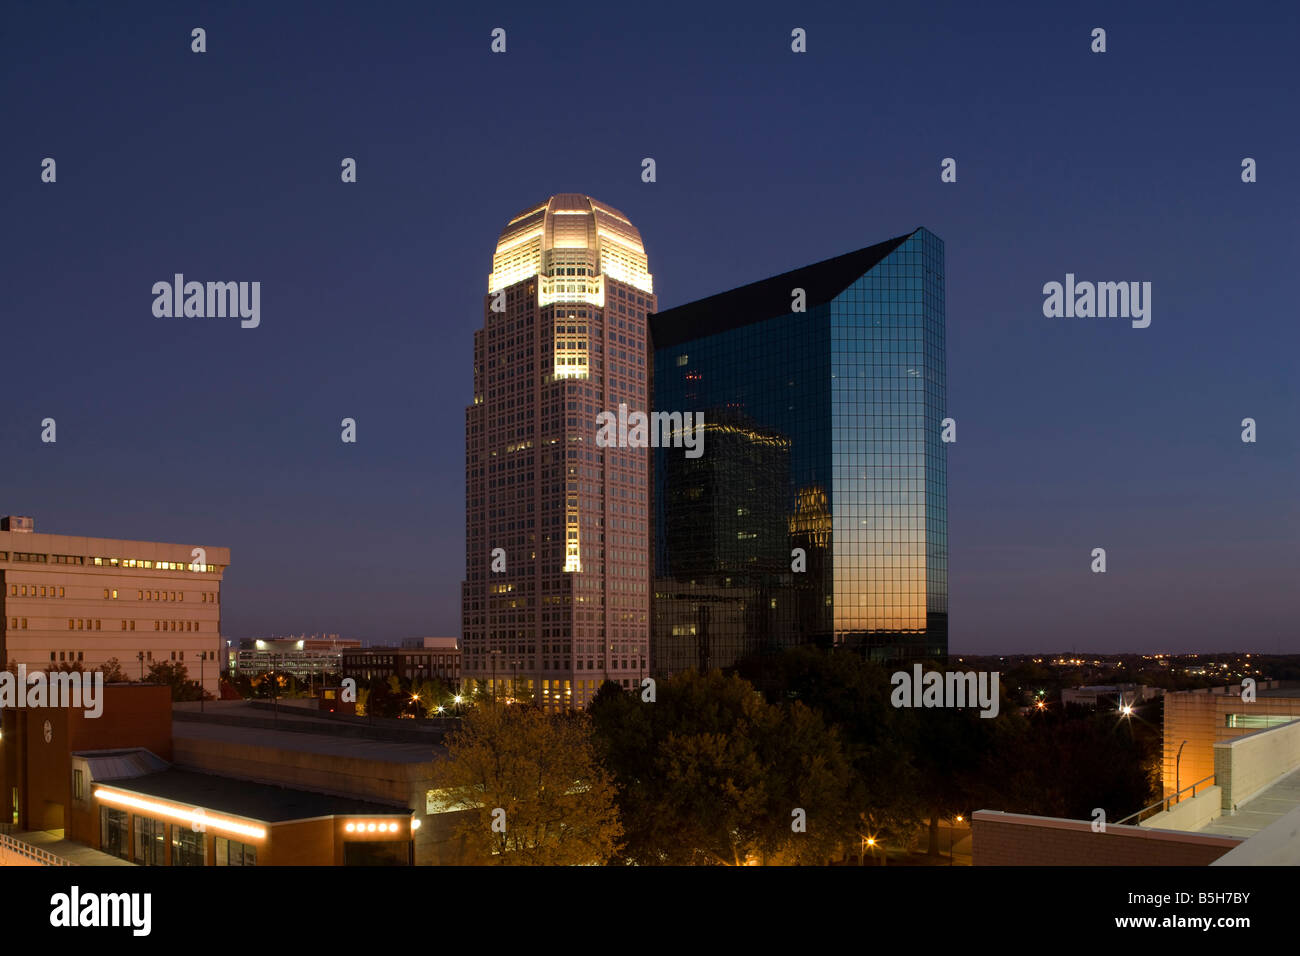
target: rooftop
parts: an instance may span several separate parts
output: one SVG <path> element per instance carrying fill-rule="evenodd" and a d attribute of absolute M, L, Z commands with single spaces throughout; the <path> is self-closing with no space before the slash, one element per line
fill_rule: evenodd
<path fill-rule="evenodd" d="M 431 743 L 378 740 L 369 738 L 328 733 L 331 726 L 321 721 L 321 733 L 271 729 L 254 726 L 243 726 L 194 721 L 178 721 L 173 724 L 173 738 L 221 741 L 245 746 L 307 752 L 339 757 L 399 763 L 426 763 L 446 754 L 445 747 Z"/>
<path fill-rule="evenodd" d="M 652 315 L 651 328 L 654 348 L 663 348 L 789 314 L 792 288 L 803 288 L 808 309 L 831 301 L 856 280 L 883 260 L 916 231 L 859 250 L 793 270 Z"/>
<path fill-rule="evenodd" d="M 1276 822 L 1289 813 L 1300 808 L 1300 768 L 1279 780 L 1239 807 L 1235 814 L 1220 816 L 1201 828 L 1197 832 L 1208 834 L 1242 837 L 1250 837 Z"/>
<path fill-rule="evenodd" d="M 221 812 L 266 823 L 276 823 L 337 815 L 403 816 L 412 813 L 409 809 L 375 802 L 294 789 L 172 768 L 143 776 L 97 781 L 101 785 L 138 795 Z"/>

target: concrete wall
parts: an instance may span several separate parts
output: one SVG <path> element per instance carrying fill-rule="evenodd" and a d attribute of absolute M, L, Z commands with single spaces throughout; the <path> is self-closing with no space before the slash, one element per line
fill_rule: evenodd
<path fill-rule="evenodd" d="M 977 866 L 1202 866 L 1210 864 L 1242 842 L 1232 838 L 1111 825 L 1103 832 L 1093 832 L 1089 821 L 1068 820 L 981 810 L 972 815 L 972 844 L 973 864 Z"/>
<path fill-rule="evenodd" d="M 1222 815 L 1221 787 L 1211 786 L 1202 790 L 1198 790 L 1195 797 L 1186 797 L 1168 810 L 1157 814 L 1138 824 L 1145 828 L 1185 831 L 1197 831 Z"/>
<path fill-rule="evenodd" d="M 1226 811 L 1243 804 L 1260 791 L 1300 766 L 1300 721 L 1277 727 L 1258 731 L 1235 739 L 1214 744 L 1216 782 L 1222 790 L 1222 808 Z"/>

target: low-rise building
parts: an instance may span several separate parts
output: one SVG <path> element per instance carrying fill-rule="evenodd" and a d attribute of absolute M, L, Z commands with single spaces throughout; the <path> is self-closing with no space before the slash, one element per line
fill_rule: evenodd
<path fill-rule="evenodd" d="M 323 716 L 313 709 L 284 707 L 272 712 L 242 701 L 173 707 L 168 689 L 160 685 L 115 684 L 105 686 L 103 716 L 98 720 L 76 709 L 13 707 L 0 712 L 0 791 L 11 796 L 11 807 L 0 828 L 0 863 L 12 857 L 65 862 L 92 847 L 99 860 L 144 865 L 428 865 L 465 862 L 452 824 L 457 814 L 431 804 L 433 762 L 446 756 L 438 726 L 384 728 Z"/>
<path fill-rule="evenodd" d="M 406 680 L 423 680 L 436 679 L 451 687 L 459 687 L 461 659 L 460 650 L 454 645 L 410 647 L 380 646 L 347 650 L 342 654 L 342 672 L 344 677 L 367 680 L 382 679 L 395 675 Z M 441 641 L 446 639 L 428 638 L 423 640 Z"/>
<path fill-rule="evenodd" d="M 337 634 L 275 638 L 241 639 L 237 648 L 227 642 L 227 666 L 230 673 L 251 677 L 273 670 L 291 674 L 303 680 L 341 671 L 343 651 L 361 648 L 360 640 L 340 639 Z"/>
<path fill-rule="evenodd" d="M 154 663 L 184 665 L 191 680 L 199 681 L 214 697 L 218 692 L 221 650 L 221 586 L 230 558 L 229 548 L 37 533 L 31 517 L 0 517 L 0 666 L 11 670 L 24 663 L 28 670 L 70 668 L 97 670 L 114 658 L 129 679 L 143 678 Z"/>

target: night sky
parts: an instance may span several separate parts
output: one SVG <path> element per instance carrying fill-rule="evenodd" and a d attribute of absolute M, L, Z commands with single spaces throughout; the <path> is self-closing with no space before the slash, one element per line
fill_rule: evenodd
<path fill-rule="evenodd" d="M 556 192 L 585 192 L 622 210 L 642 232 L 662 309 L 927 226 L 946 242 L 949 403 L 959 440 L 949 447 L 950 648 L 954 652 L 1300 650 L 1296 276 L 1300 149 L 1296 14 L 1284 4 L 1079 5 L 781 4 L 478 5 L 285 3 L 8 4 L 2 18 L 3 136 L 0 165 L 4 401 L 0 405 L 0 513 L 34 515 L 38 531 L 231 547 L 222 608 L 227 638 L 324 631 L 376 641 L 459 632 L 459 588 L 464 569 L 464 407 L 471 399 L 472 348 L 497 235 L 510 217 Z M 196 281 L 261 281 L 261 327 L 242 330 L 237 319 L 155 318 L 151 287 L 179 272 Z M 1070 272 L 1080 280 L 1153 282 L 1152 321 L 1044 318 L 1042 286 Z M 341 158 L 357 158 L 358 183 L 340 183 Z M 808 53 L 790 52 L 792 27 L 808 30 Z M 1090 573 L 1092 548 L 1107 549 L 1107 574 Z M 940 183 L 942 158 L 958 160 L 958 182 Z M 1258 183 L 1241 182 L 1242 157 L 1258 160 Z M 358 443 L 340 442 L 342 418 L 357 419 Z M 491 29 L 507 29 L 507 53 L 490 53 Z M 207 53 L 190 52 L 193 27 L 207 29 Z M 44 417 L 57 419 L 57 444 L 39 440 Z M 656 159 L 658 182 L 641 182 L 641 158 Z M 1258 443 L 1239 440 L 1246 416 L 1258 421 Z M 1096 26 L 1107 29 L 1107 53 L 1089 52 Z M 57 183 L 40 182 L 43 158 L 57 160 Z"/>

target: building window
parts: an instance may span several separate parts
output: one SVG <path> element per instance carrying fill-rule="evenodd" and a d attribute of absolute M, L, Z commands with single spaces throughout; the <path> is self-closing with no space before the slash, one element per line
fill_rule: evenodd
<path fill-rule="evenodd" d="M 75 800 L 84 800 L 84 772 L 80 769 L 73 770 L 73 795 Z"/>
<path fill-rule="evenodd" d="M 160 820 L 138 816 L 135 819 L 135 862 L 141 865 L 152 866 L 161 866 L 166 864 L 165 854 L 166 850 L 165 824 Z"/>
<path fill-rule="evenodd" d="M 215 842 L 215 866 L 256 866 L 256 847 L 221 837 L 216 837 Z"/>
<path fill-rule="evenodd" d="M 125 810 L 108 807 L 101 807 L 101 850 L 105 852 L 123 859 L 129 859 L 128 826 L 128 816 Z"/>
<path fill-rule="evenodd" d="M 206 833 L 195 833 L 190 826 L 172 824 L 172 855 L 171 866 L 206 866 Z"/>

